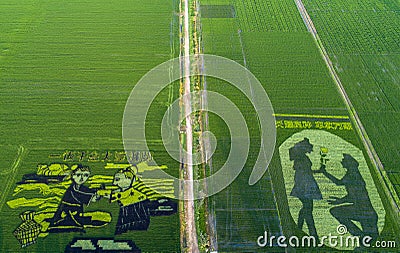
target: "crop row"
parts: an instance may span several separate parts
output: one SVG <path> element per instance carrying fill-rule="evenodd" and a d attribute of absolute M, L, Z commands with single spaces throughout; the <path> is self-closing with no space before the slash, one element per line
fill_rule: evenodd
<path fill-rule="evenodd" d="M 293 2 L 289 1 L 281 1 L 277 0 L 269 1 L 255 0 L 257 1 L 247 0 L 233 0 L 232 3 L 235 6 L 240 23 L 241 29 L 244 31 L 282 31 L 286 32 L 305 31 L 304 25 Z"/>
<path fill-rule="evenodd" d="M 346 53 L 352 54 L 379 53 L 398 53 L 400 49 L 400 19 L 396 10 L 388 10 L 386 9 L 378 10 L 373 7 L 366 8 L 362 6 L 358 8 L 344 3 L 331 6 L 325 6 L 325 3 L 321 1 L 311 1 L 305 0 L 306 7 L 315 25 L 318 32 L 324 41 L 327 51 L 335 54 Z M 368 1 L 371 2 L 378 2 L 376 1 Z"/>
<path fill-rule="evenodd" d="M 400 78 L 400 27 L 400 18 L 399 14 L 400 6 L 398 1 L 379 1 L 375 0 L 363 1 L 348 1 L 342 0 L 328 1 L 315 1 L 305 0 L 306 7 L 310 14 L 322 41 L 333 61 L 344 86 L 356 110 L 359 114 L 362 122 L 384 166 L 385 170 L 393 172 L 399 172 L 398 163 L 400 159 L 400 143 L 392 136 L 398 136 L 400 132 L 398 123 L 400 119 L 400 90 L 399 86 Z M 389 177 L 395 174 L 391 173 Z"/>
<path fill-rule="evenodd" d="M 46 149 L 59 150 L 85 150 L 89 149 L 112 150 L 123 149 L 121 137 L 121 126 L 125 103 L 136 82 L 150 69 L 176 55 L 178 34 L 176 10 L 176 1 L 156 0 L 144 3 L 139 0 L 123 0 L 116 2 L 92 0 L 76 1 L 42 1 L 28 0 L 24 1 L 2 0 L 0 6 L 0 117 L 1 155 L 8 155 L 0 163 L 1 185 L 9 186 L 0 191 L 3 207 L 0 216 L 0 252 L 21 252 L 21 247 L 13 236 L 13 232 L 20 222 L 18 215 L 23 209 L 12 210 L 3 204 L 12 197 L 12 189 L 24 174 L 34 173 L 31 169 L 39 163 L 52 163 L 57 158 L 49 158 Z M 153 228 L 146 232 L 135 235 L 134 241 L 146 252 L 179 251 L 179 220 L 178 215 L 165 219 L 152 219 Z M 30 252 L 63 252 L 73 236 L 62 233 L 49 235 L 49 240 L 41 240 L 29 247 Z M 168 99 L 168 89 L 156 99 L 149 115 L 163 117 Z M 152 145 L 158 163 L 165 164 L 170 168 L 179 168 L 160 145 Z M 114 226 L 99 230 L 88 230 L 86 236 L 91 237 L 114 236 Z M 7 169 L 11 169 L 19 144 L 29 150 L 18 162 L 19 166 L 11 173 Z M 90 165 L 93 173 L 98 173 L 102 162 L 90 161 Z M 157 137 L 158 130 L 153 125 L 148 134 Z M 104 209 L 106 202 L 100 202 L 94 209 Z M 115 206 L 107 205 L 107 208 L 113 209 L 116 217 Z"/>

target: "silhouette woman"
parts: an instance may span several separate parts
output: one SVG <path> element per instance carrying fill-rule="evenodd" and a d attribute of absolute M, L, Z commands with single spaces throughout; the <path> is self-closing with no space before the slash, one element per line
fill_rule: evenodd
<path fill-rule="evenodd" d="M 309 234 L 317 238 L 318 238 L 317 232 L 315 226 L 313 215 L 313 200 L 322 200 L 322 195 L 317 183 L 312 173 L 316 173 L 320 171 L 313 171 L 311 167 L 312 167 L 312 163 L 307 154 L 313 152 L 313 145 L 310 143 L 308 138 L 303 138 L 305 139 L 297 143 L 291 148 L 289 150 L 289 154 L 290 160 L 294 161 L 293 169 L 295 170 L 294 182 L 294 186 L 290 194 L 290 195 L 298 198 L 302 203 L 302 207 L 299 212 L 297 225 L 299 229 L 302 229 L 305 221 L 309 230 Z"/>

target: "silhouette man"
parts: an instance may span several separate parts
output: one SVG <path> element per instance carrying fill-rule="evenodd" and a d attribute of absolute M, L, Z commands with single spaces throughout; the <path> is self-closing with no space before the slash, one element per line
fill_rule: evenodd
<path fill-rule="evenodd" d="M 321 171 L 323 174 L 335 184 L 339 186 L 345 186 L 347 193 L 347 195 L 341 198 L 330 196 L 328 203 L 332 205 L 338 205 L 330 209 L 330 213 L 342 224 L 346 226 L 350 234 L 357 236 L 370 236 L 375 239 L 378 235 L 378 229 L 377 225 L 378 217 L 372 205 L 366 189 L 366 184 L 361 175 L 358 168 L 359 164 L 350 154 L 343 154 L 343 158 L 341 162 L 342 165 L 347 171 L 343 178 L 339 179 L 329 173 L 325 170 L 325 166 L 322 166 Z M 361 229 L 352 221 L 356 221 L 360 222 L 362 229 Z"/>

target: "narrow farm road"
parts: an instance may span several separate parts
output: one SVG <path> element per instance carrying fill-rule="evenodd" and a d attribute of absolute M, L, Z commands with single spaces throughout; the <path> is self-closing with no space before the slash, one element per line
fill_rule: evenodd
<path fill-rule="evenodd" d="M 184 235 L 186 243 L 186 252 L 199 252 L 198 245 L 195 221 L 195 212 L 193 186 L 193 157 L 192 153 L 193 149 L 193 131 L 191 115 L 190 113 L 192 105 L 190 93 L 191 93 L 191 80 L 190 73 L 191 69 L 190 62 L 190 45 L 189 0 L 181 0 L 181 6 L 184 6 L 183 15 L 183 39 L 180 40 L 183 45 L 183 64 L 180 65 L 183 67 L 183 97 L 183 110 L 185 115 L 188 115 L 185 118 L 185 146 L 186 152 L 181 152 L 186 157 L 184 167 L 184 198 L 184 223 L 185 221 Z"/>

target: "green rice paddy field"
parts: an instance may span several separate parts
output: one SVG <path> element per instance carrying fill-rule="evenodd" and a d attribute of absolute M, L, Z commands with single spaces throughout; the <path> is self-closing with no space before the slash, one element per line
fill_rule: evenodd
<path fill-rule="evenodd" d="M 21 222 L 19 214 L 26 210 L 35 210 L 36 206 L 11 209 L 6 202 L 22 195 L 12 195 L 14 188 L 24 174 L 35 173 L 37 165 L 58 162 L 63 162 L 70 165 L 80 160 L 66 161 L 57 156 L 67 150 L 87 153 L 109 151 L 113 158 L 115 152 L 123 151 L 121 131 L 123 113 L 126 101 L 134 85 L 147 71 L 165 61 L 177 56 L 179 48 L 178 42 L 177 8 L 176 1 L 151 1 L 144 4 L 140 1 L 123 0 L 116 2 L 98 0 L 74 1 L 39 1 L 35 0 L 11 1 L 5 0 L 0 2 L 0 118 L 0 142 L 1 172 L 0 207 L 1 211 L 0 252 L 62 252 L 74 236 L 89 237 L 113 237 L 119 206 L 109 204 L 105 201 L 90 208 L 110 210 L 114 218 L 112 223 L 103 229 L 89 229 L 86 234 L 72 233 L 51 234 L 44 238 L 39 238 L 37 243 L 23 249 L 12 233 Z M 156 217 L 147 232 L 127 233 L 118 239 L 131 239 L 144 251 L 150 252 L 169 251 L 179 251 L 179 215 Z M 169 100 L 169 90 L 165 90 L 156 101 L 149 117 L 162 118 Z M 93 174 L 114 174 L 115 171 L 104 172 L 104 162 L 88 162 L 87 155 L 83 162 L 90 166 Z M 173 170 L 180 166 L 166 158 L 161 161 Z M 159 129 L 159 125 L 150 125 L 149 133 L 152 139 Z M 159 147 L 153 144 L 154 151 Z M 156 152 L 161 158 L 163 153 Z M 173 94 L 178 95 L 177 88 Z"/>
<path fill-rule="evenodd" d="M 63 252 L 66 245 L 75 237 L 114 237 L 115 219 L 103 229 L 88 229 L 86 234 L 73 233 L 53 234 L 38 239 L 37 243 L 22 249 L 12 232 L 22 222 L 18 215 L 31 207 L 13 209 L 6 203 L 16 197 L 13 190 L 24 174 L 34 173 L 38 163 L 66 162 L 62 155 L 67 151 L 105 154 L 106 150 L 115 155 L 111 161 L 121 162 L 118 152 L 123 150 L 121 131 L 124 106 L 135 84 L 150 68 L 179 55 L 178 1 L 153 1 L 123 0 L 116 2 L 101 0 L 70 1 L 2 0 L 0 4 L 0 176 L 0 252 L 51 252 Z M 256 185 L 248 186 L 248 178 L 257 157 L 260 143 L 256 112 L 249 101 L 234 88 L 218 79 L 207 78 L 207 87 L 226 96 L 236 103 L 244 114 L 250 129 L 251 147 L 245 169 L 229 187 L 211 198 L 212 210 L 215 216 L 219 252 L 265 252 L 270 250 L 257 246 L 257 238 L 266 231 L 272 235 L 305 235 L 309 231 L 297 229 L 292 196 L 288 196 L 287 177 L 284 158 L 278 148 L 295 135 L 307 129 L 333 134 L 367 154 L 348 117 L 348 112 L 313 38 L 306 28 L 294 2 L 290 0 L 200 0 L 203 53 L 220 55 L 234 60 L 250 69 L 260 81 L 267 92 L 275 111 L 277 122 L 277 139 L 276 150 L 268 171 Z M 395 187 L 399 183 L 398 168 L 400 157 L 398 137 L 400 116 L 399 91 L 399 32 L 400 22 L 398 2 L 373 0 L 352 2 L 336 0 L 330 2 L 304 0 L 305 5 L 345 87 Z M 179 215 L 153 217 L 148 232 L 129 232 L 115 238 L 132 240 L 145 252 L 179 252 L 181 248 L 179 237 Z M 149 142 L 158 164 L 166 164 L 172 173 L 176 173 L 180 165 L 166 154 L 160 140 L 160 121 L 169 103 L 178 97 L 178 86 L 174 84 L 159 94 L 152 107 L 146 124 Z M 381 203 L 387 211 L 379 214 L 384 223 L 379 226 L 380 239 L 399 241 L 394 218 L 390 210 L 390 206 L 371 163 L 367 159 L 366 173 L 374 178 L 367 183 L 375 183 L 381 197 L 373 200 Z M 211 114 L 209 128 L 218 138 L 218 147 L 212 160 L 215 171 L 224 163 L 230 149 L 228 126 L 218 117 Z M 93 174 L 113 175 L 113 171 L 104 171 L 105 160 L 87 161 Z M 108 210 L 114 218 L 118 215 L 118 207 L 98 202 L 87 210 Z M 321 216 L 323 205 L 316 205 L 314 212 L 325 223 L 331 222 L 331 217 Z M 274 252 L 286 251 L 274 245 Z M 324 246 L 323 251 L 339 251 Z M 315 145 L 314 154 L 321 146 Z M 316 138 L 305 133 L 304 137 Z M 299 249 L 308 252 L 312 249 Z"/>
<path fill-rule="evenodd" d="M 350 98 L 359 114 L 368 134 L 394 185 L 398 194 L 400 194 L 400 176 L 399 172 L 400 148 L 400 143 L 396 137 L 400 134 L 399 124 L 400 120 L 400 37 L 399 33 L 400 21 L 400 5 L 398 1 L 379 1 L 375 0 L 367 1 L 311 1 L 305 0 L 304 3 L 330 56 Z"/>
<path fill-rule="evenodd" d="M 249 68 L 261 82 L 268 94 L 277 115 L 321 115 L 348 116 L 348 112 L 332 79 L 311 34 L 307 30 L 293 1 L 230 1 L 202 0 L 202 31 L 204 52 L 223 56 L 232 59 Z M 263 179 L 254 186 L 247 186 L 248 175 L 256 158 L 257 153 L 249 158 L 245 171 L 221 194 L 215 195 L 216 224 L 220 249 L 224 251 L 266 251 L 256 246 L 255 238 L 265 230 L 272 234 L 302 234 L 295 226 L 296 217 L 291 218 L 285 188 L 292 187 L 281 182 L 287 181 L 282 173 L 282 162 L 278 153 L 275 154 L 268 172 Z M 399 130 L 393 117 L 391 125 L 382 122 L 385 118 L 372 113 L 379 122 L 379 127 L 374 125 L 371 118 L 364 117 L 366 113 L 361 104 L 366 103 L 375 112 L 379 106 L 374 107 L 360 93 L 373 93 L 373 89 L 379 81 L 369 81 L 367 88 L 357 89 L 349 82 L 350 74 L 366 76 L 365 72 L 353 69 L 348 71 L 348 75 L 343 77 L 343 81 L 359 113 L 363 115 L 362 119 L 367 128 L 375 128 L 368 131 L 383 161 L 394 164 L 398 163 L 394 157 L 399 154 L 395 150 L 392 157 L 388 157 L 388 147 L 399 146 L 391 133 L 383 137 L 376 134 L 388 133 L 379 128 L 391 129 L 395 132 Z M 207 78 L 207 88 L 220 92 L 230 98 L 247 112 L 252 110 L 250 105 L 241 98 L 239 92 L 219 80 Z M 327 11 L 315 2 L 305 1 L 316 9 L 310 12 L 320 18 L 315 21 L 318 31 L 318 21 L 326 27 L 321 37 L 325 43 L 325 33 L 332 37 L 327 43 L 328 48 L 334 40 L 336 49 L 340 50 L 343 45 L 338 43 L 331 33 L 339 33 L 332 24 L 325 20 Z M 277 116 L 277 148 L 290 136 L 307 128 L 301 125 L 294 127 L 283 122 L 281 126 Z M 354 130 L 323 129 L 342 138 L 362 150 L 362 143 Z M 391 96 L 395 97 L 398 93 L 398 80 L 396 83 L 396 62 L 391 62 L 391 75 L 385 77 L 394 80 L 385 89 L 392 87 Z M 391 227 L 396 221 L 388 215 L 382 236 L 396 237 Z M 210 129 L 224 137 L 223 124 L 210 117 Z M 251 129 L 253 152 L 257 152 L 259 143 L 257 130 Z M 213 163 L 217 164 L 224 160 L 224 151 L 222 147 L 214 157 Z M 248 124 L 254 126 L 254 110 L 253 114 L 247 113 Z M 389 46 L 398 50 L 398 45 L 392 41 Z M 341 23 L 338 27 L 346 25 L 337 17 L 336 22 Z M 346 41 L 346 34 L 342 34 L 341 40 Z M 334 61 L 339 65 L 341 61 L 335 57 Z M 380 146 L 379 143 L 385 142 L 385 138 L 387 145 Z M 240 205 L 233 204 L 240 200 Z M 367 50 L 364 54 L 372 54 Z M 354 59 L 352 54 L 348 59 Z M 388 115 L 393 110 L 389 108 Z M 315 213 L 322 211 L 317 209 Z M 327 217 L 326 222 L 330 222 Z"/>

